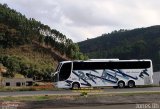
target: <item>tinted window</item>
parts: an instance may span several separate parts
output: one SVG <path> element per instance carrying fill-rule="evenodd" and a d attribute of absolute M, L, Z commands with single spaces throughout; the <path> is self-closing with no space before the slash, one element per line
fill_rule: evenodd
<path fill-rule="evenodd" d="M 20 82 L 16 82 L 16 86 L 21 86 L 21 83 Z"/>
<path fill-rule="evenodd" d="M 59 74 L 59 81 L 63 81 L 69 78 L 71 71 L 71 63 L 64 63 L 61 68 Z"/>
<path fill-rule="evenodd" d="M 32 86 L 33 84 L 33 82 L 31 81 L 26 81 L 26 86 Z"/>
<path fill-rule="evenodd" d="M 10 86 L 10 82 L 6 82 L 6 86 Z"/>
<path fill-rule="evenodd" d="M 149 68 L 150 66 L 150 61 L 140 61 L 136 62 L 74 62 L 73 65 L 73 70 L 84 70 L 99 69 L 138 69 Z"/>

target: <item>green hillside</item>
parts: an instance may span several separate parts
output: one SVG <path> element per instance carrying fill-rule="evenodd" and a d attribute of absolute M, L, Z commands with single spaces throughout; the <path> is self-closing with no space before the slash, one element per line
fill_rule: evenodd
<path fill-rule="evenodd" d="M 50 80 L 50 76 L 52 72 L 53 72 L 59 61 L 77 59 L 86 59 L 87 57 L 80 52 L 79 53 L 79 48 L 77 44 L 73 43 L 73 41 L 60 32 L 54 29 L 52 29 L 47 25 L 42 24 L 41 22 L 36 20 L 33 18 L 27 18 L 23 15 L 15 10 L 8 7 L 7 4 L 0 4 L 0 64 L 7 68 L 7 73 L 4 74 L 5 76 L 10 77 L 15 77 L 13 76 L 17 73 L 23 74 L 26 77 L 31 77 L 35 79 L 44 80 Z"/>
<path fill-rule="evenodd" d="M 103 35 L 96 38 L 83 41 L 78 43 L 81 51 L 89 56 L 89 58 L 110 58 L 129 59 L 152 59 L 154 67 L 154 71 L 156 71 L 160 70 L 160 26 L 158 25 L 156 26 L 154 26 L 145 28 L 141 28 L 130 30 L 125 30 L 113 31 L 112 33 L 104 34 Z"/>

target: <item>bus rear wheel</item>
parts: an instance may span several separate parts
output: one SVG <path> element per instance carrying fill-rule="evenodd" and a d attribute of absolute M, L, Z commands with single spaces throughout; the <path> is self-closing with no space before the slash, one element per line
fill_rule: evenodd
<path fill-rule="evenodd" d="M 119 81 L 118 84 L 119 89 L 120 88 L 124 88 L 125 87 L 125 83 L 123 81 Z"/>
<path fill-rule="evenodd" d="M 80 88 L 80 84 L 77 82 L 76 82 L 72 84 L 72 89 L 79 89 Z"/>
<path fill-rule="evenodd" d="M 131 88 L 135 87 L 135 82 L 133 81 L 129 81 L 128 83 L 128 87 Z"/>

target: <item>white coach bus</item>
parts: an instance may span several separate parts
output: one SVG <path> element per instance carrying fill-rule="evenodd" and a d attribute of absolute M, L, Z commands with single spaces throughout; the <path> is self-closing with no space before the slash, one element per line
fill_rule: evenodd
<path fill-rule="evenodd" d="M 96 87 L 111 86 L 116 87 L 123 88 L 127 86 L 131 88 L 136 86 L 139 85 L 148 85 L 153 83 L 152 75 L 153 75 L 152 61 L 150 60 L 128 60 L 108 59 L 90 59 L 92 60 L 82 61 L 66 61 L 60 62 L 58 66 L 54 75 L 54 82 L 56 87 L 61 88 L 73 88 L 92 87 Z"/>

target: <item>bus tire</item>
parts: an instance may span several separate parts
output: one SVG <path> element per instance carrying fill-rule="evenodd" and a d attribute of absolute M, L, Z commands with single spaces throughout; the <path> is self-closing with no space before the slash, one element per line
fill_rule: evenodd
<path fill-rule="evenodd" d="M 135 87 L 135 82 L 132 80 L 128 82 L 128 87 L 131 88 Z"/>
<path fill-rule="evenodd" d="M 74 82 L 73 84 L 72 82 L 72 89 L 79 89 L 80 88 L 80 84 L 78 82 Z"/>
<path fill-rule="evenodd" d="M 124 88 L 125 86 L 125 82 L 123 81 L 119 81 L 118 84 L 119 89 L 120 88 Z"/>

